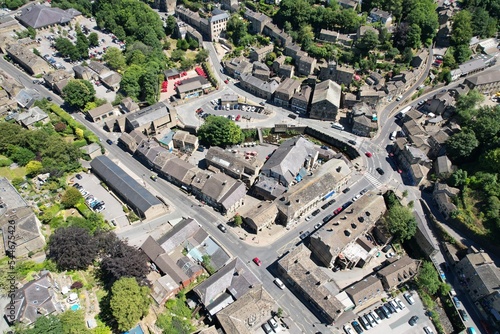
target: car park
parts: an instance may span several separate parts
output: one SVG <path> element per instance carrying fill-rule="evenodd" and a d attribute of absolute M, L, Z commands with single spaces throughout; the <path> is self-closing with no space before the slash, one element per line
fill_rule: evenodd
<path fill-rule="evenodd" d="M 403 294 L 404 297 L 410 305 L 416 304 L 415 303 L 415 301 L 413 297 L 410 293 L 407 292 Z"/>
<path fill-rule="evenodd" d="M 313 211 L 311 215 L 314 216 L 318 215 L 321 211 L 319 209 L 315 209 L 317 210 Z"/>
<path fill-rule="evenodd" d="M 219 230 L 225 233 L 226 233 L 227 230 L 225 226 L 221 223 L 222 224 L 220 224 L 217 226 Z"/>
<path fill-rule="evenodd" d="M 412 326 L 414 326 L 417 322 L 419 318 L 417 317 L 419 316 L 412 316 L 409 321 L 408 323 Z"/>

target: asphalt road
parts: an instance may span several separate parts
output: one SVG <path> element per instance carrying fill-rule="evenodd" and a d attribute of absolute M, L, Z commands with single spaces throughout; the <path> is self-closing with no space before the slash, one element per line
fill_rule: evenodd
<path fill-rule="evenodd" d="M 187 196 L 176 187 L 161 179 L 155 182 L 145 177 L 146 185 L 172 203 L 172 211 L 166 216 L 147 222 L 139 223 L 119 230 L 117 234 L 122 238 L 128 239 L 131 244 L 140 245 L 148 235 L 158 238 L 161 234 L 162 228 L 170 219 L 189 216 L 195 219 L 231 253 L 247 261 L 259 256 L 263 263 L 262 268 L 249 263 L 249 267 L 260 279 L 265 287 L 290 317 L 296 321 L 303 332 L 311 333 L 317 332 L 319 327 L 318 319 L 288 290 L 281 290 L 273 284 L 272 263 L 280 256 L 299 242 L 298 230 L 309 230 L 333 209 L 323 212 L 309 222 L 299 221 L 297 228 L 291 229 L 271 246 L 258 247 L 241 243 L 233 232 L 224 234 L 215 227 L 226 220 L 208 207 L 199 207 L 196 199 Z M 341 194 L 336 197 L 338 205 L 344 203 L 365 188 L 370 189 L 389 187 L 400 190 L 409 189 L 409 197 L 415 200 L 415 209 L 423 218 L 423 213 L 418 201 L 421 192 L 415 187 L 406 187 L 402 182 L 401 176 L 393 170 L 387 159 L 386 147 L 390 143 L 388 135 L 398 127 L 391 119 L 391 114 L 400 103 L 395 101 L 382 110 L 379 116 L 381 128 L 377 137 L 373 140 L 358 138 L 352 134 L 333 129 L 325 122 L 298 118 L 295 122 L 286 117 L 291 111 L 271 106 L 274 113 L 273 121 L 285 120 L 292 123 L 296 122 L 316 128 L 342 140 L 356 139 L 361 156 L 358 161 L 362 168 L 361 173 L 353 175 L 349 186 L 351 190 L 346 194 Z M 107 145 L 105 139 L 114 137 L 86 120 L 80 113 L 72 115 L 100 137 L 111 158 L 119 160 L 138 176 L 150 174 L 150 170 L 116 145 Z M 32 78 L 1 58 L 0 68 L 27 87 L 35 89 L 43 96 L 52 98 L 55 103 L 62 104 L 63 100 L 41 85 L 33 84 Z M 263 101 L 231 84 L 224 84 L 220 72 L 221 67 L 211 43 L 205 43 L 205 47 L 210 51 L 210 58 L 221 85 L 218 93 L 233 91 L 256 103 Z M 214 94 L 191 101 L 187 106 L 195 110 L 197 105 L 206 103 L 217 96 Z M 405 95 L 403 101 L 414 93 L 414 88 L 419 86 L 426 76 L 423 76 Z M 379 166 L 386 172 L 381 176 L 374 170 Z M 436 262 L 444 261 L 444 257 L 438 252 Z M 420 99 L 432 96 L 437 90 L 423 95 Z M 373 155 L 370 159 L 363 154 L 370 151 Z M 432 231 L 426 226 L 428 233 L 432 236 Z M 266 120 L 266 124 L 275 124 Z M 453 83 L 449 88 L 459 83 Z M 328 332 L 325 327 L 322 332 Z"/>

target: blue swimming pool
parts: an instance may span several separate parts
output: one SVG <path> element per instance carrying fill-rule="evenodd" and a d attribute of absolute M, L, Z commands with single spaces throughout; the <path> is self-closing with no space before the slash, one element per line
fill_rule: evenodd
<path fill-rule="evenodd" d="M 80 305 L 78 304 L 73 305 L 71 306 L 71 310 L 75 311 L 80 309 Z"/>

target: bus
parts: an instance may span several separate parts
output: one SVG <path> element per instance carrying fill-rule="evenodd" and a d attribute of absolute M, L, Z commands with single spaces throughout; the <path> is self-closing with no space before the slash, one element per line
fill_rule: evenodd
<path fill-rule="evenodd" d="M 406 107 L 399 112 L 396 117 L 400 119 L 404 118 L 405 114 L 410 110 L 411 110 L 412 106 L 408 106 Z"/>

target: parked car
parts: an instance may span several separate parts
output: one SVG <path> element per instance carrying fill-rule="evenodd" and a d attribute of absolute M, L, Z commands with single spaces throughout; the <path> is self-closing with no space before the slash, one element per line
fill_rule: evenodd
<path fill-rule="evenodd" d="M 331 200 L 321 206 L 321 209 L 325 210 L 327 208 L 331 205 L 337 201 L 334 199 Z"/>
<path fill-rule="evenodd" d="M 361 196 L 361 194 L 358 194 L 352 198 L 353 203 L 354 202 L 358 200 Z"/>
<path fill-rule="evenodd" d="M 384 312 L 379 308 L 375 308 L 377 309 L 374 309 L 375 314 L 377 314 L 381 320 L 388 318 L 386 317 Z"/>
<path fill-rule="evenodd" d="M 333 216 L 334 215 L 330 214 L 328 215 L 323 218 L 323 222 L 326 223 L 330 221 L 333 217 Z"/>
<path fill-rule="evenodd" d="M 358 319 L 361 324 L 365 330 L 368 330 L 372 328 L 372 327 L 369 321 L 363 316 L 359 316 Z"/>
<path fill-rule="evenodd" d="M 352 326 L 357 333 L 360 334 L 364 333 L 364 332 L 361 326 L 357 321 L 354 321 L 350 324 L 352 324 Z"/>
<path fill-rule="evenodd" d="M 453 301 L 456 307 L 459 308 L 462 306 L 460 300 L 459 301 L 458 297 L 454 296 L 453 299 Z"/>
<path fill-rule="evenodd" d="M 300 235 L 300 239 L 303 240 L 307 238 L 310 234 L 310 233 L 311 232 L 307 231 L 305 232 Z"/>
<path fill-rule="evenodd" d="M 110 145 L 114 144 L 112 143 L 114 142 L 110 139 L 107 139 L 106 142 L 107 143 Z"/>
<path fill-rule="evenodd" d="M 389 319 L 390 317 L 391 319 L 391 313 L 388 308 L 384 305 L 381 305 L 379 308 L 380 311 L 384 314 L 385 318 Z"/>
<path fill-rule="evenodd" d="M 272 318 L 268 320 L 268 322 L 270 326 L 273 330 L 273 332 L 274 330 L 275 332 L 278 327 L 278 322 L 273 318 Z"/>
<path fill-rule="evenodd" d="M 348 187 L 346 188 L 342 191 L 344 194 L 350 191 L 350 188 Z"/>
<path fill-rule="evenodd" d="M 356 145 L 357 144 L 355 140 L 348 140 L 348 143 L 352 145 Z"/>
<path fill-rule="evenodd" d="M 426 334 L 434 334 L 434 333 L 430 327 L 426 326 L 424 326 L 423 329 Z"/>
<path fill-rule="evenodd" d="M 369 313 L 376 323 L 380 324 L 381 323 L 381 319 L 377 313 L 376 314 L 375 310 L 374 310 Z"/>
<path fill-rule="evenodd" d="M 321 211 L 318 209 L 316 209 L 316 210 L 312 212 L 312 216 L 314 216 L 318 215 Z"/>
<path fill-rule="evenodd" d="M 401 310 L 403 310 L 407 307 L 404 304 L 400 299 L 401 298 L 396 298 L 393 300 L 397 303 Z"/>
<path fill-rule="evenodd" d="M 310 215 L 306 217 L 305 220 L 306 221 L 310 221 L 313 217 Z"/>
<path fill-rule="evenodd" d="M 417 317 L 419 316 L 412 316 L 409 321 L 408 323 L 412 326 L 414 326 L 417 322 L 419 318 Z"/>
<path fill-rule="evenodd" d="M 410 293 L 407 292 L 403 295 L 404 297 L 410 305 L 416 304 L 415 303 L 415 301 Z"/>
<path fill-rule="evenodd" d="M 366 317 L 368 321 L 369 321 L 372 326 L 373 327 L 374 327 L 379 323 L 375 321 L 375 320 L 370 313 L 367 313 L 363 316 Z"/>
<path fill-rule="evenodd" d="M 365 152 L 365 155 L 370 158 L 372 157 L 372 153 L 370 152 Z"/>
<path fill-rule="evenodd" d="M 265 333 L 268 334 L 273 333 L 273 331 L 268 323 L 267 322 L 263 324 L 262 327 Z"/>
<path fill-rule="evenodd" d="M 75 177 L 79 180 L 83 179 L 81 178 L 83 177 L 79 174 L 76 174 Z"/>
<path fill-rule="evenodd" d="M 464 322 L 467 322 L 469 319 L 469 317 L 465 310 L 461 309 L 458 310 L 460 315 Z"/>
<path fill-rule="evenodd" d="M 388 309 L 388 311 L 392 314 L 393 314 L 397 313 L 394 307 L 388 302 L 383 305 Z"/>
<path fill-rule="evenodd" d="M 345 324 L 343 327 L 344 330 L 346 334 L 354 334 L 354 331 L 351 326 L 348 325 L 350 324 Z"/>
<path fill-rule="evenodd" d="M 279 288 L 283 290 L 284 288 L 285 290 L 285 286 L 283 282 L 278 278 L 277 277 L 274 281 L 274 282 Z"/>
<path fill-rule="evenodd" d="M 397 303 L 393 300 L 389 301 L 389 303 L 393 308 L 396 312 L 397 313 L 399 313 L 401 310 L 402 312 L 402 310 Z"/>
<path fill-rule="evenodd" d="M 319 223 L 314 226 L 314 230 L 315 230 L 319 229 L 322 225 Z"/>

